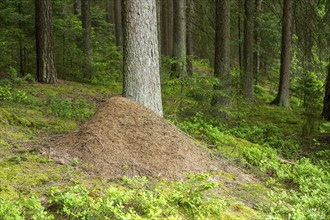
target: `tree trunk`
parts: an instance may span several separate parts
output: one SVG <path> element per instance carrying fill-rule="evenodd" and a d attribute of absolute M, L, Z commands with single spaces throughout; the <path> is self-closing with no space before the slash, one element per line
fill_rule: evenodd
<path fill-rule="evenodd" d="M 187 66 L 187 75 L 190 75 L 190 77 L 193 73 L 193 67 L 192 63 L 193 57 L 193 39 L 192 34 L 193 16 L 193 12 L 194 0 L 186 0 L 186 22 L 187 20 L 186 29 L 186 40 Z"/>
<path fill-rule="evenodd" d="M 121 50 L 122 52 L 123 42 L 123 38 L 122 21 L 122 0 L 114 0 L 113 7 L 114 5 L 114 8 L 115 30 L 116 44 L 120 52 Z"/>
<path fill-rule="evenodd" d="M 161 55 L 165 55 L 164 56 L 168 55 L 168 50 L 167 52 L 168 46 L 167 48 L 168 41 L 167 37 L 168 27 L 168 0 L 162 0 L 161 3 L 161 37 L 162 41 L 160 42 L 161 44 Z"/>
<path fill-rule="evenodd" d="M 112 0 L 104 0 L 105 9 L 106 15 L 106 22 L 112 24 L 113 24 L 113 13 Z"/>
<path fill-rule="evenodd" d="M 36 28 L 36 42 L 37 64 L 37 74 L 38 82 L 51 84 L 56 83 L 57 79 L 57 75 L 55 66 L 53 50 L 52 25 L 52 9 L 51 0 L 35 0 L 36 14 L 35 20 Z"/>
<path fill-rule="evenodd" d="M 161 63 L 161 55 L 162 49 L 161 45 L 162 39 L 161 20 L 161 8 L 162 0 L 156 0 L 156 4 L 157 18 L 157 26 L 158 42 L 159 53 L 160 65 Z"/>
<path fill-rule="evenodd" d="M 230 99 L 229 97 L 230 93 L 230 1 L 224 0 L 216 0 L 216 25 L 215 52 L 214 75 L 218 78 L 220 82 L 220 86 L 214 86 L 215 92 L 212 101 L 212 105 L 229 105 Z M 220 96 L 219 92 L 222 93 Z"/>
<path fill-rule="evenodd" d="M 262 5 L 262 0 L 256 0 L 255 3 L 255 13 L 256 17 L 255 24 L 255 32 L 254 36 L 255 40 L 256 49 L 254 53 L 255 66 L 254 68 L 255 72 L 256 84 L 258 84 L 258 80 L 260 76 L 260 57 L 261 59 L 260 52 L 260 41 L 261 43 L 260 28 L 259 20 L 258 18 L 260 14 Z"/>
<path fill-rule="evenodd" d="M 174 31 L 173 44 L 173 54 L 175 61 L 172 66 L 172 70 L 173 72 L 172 77 L 176 77 L 185 76 L 187 72 L 186 71 L 186 9 L 185 11 L 186 4 L 186 0 L 175 0 L 174 3 L 173 7 L 174 21 L 174 28 L 173 33 Z"/>
<path fill-rule="evenodd" d="M 168 2 L 168 7 L 167 14 L 168 12 L 167 20 L 168 18 L 167 27 L 167 46 L 168 56 L 173 57 L 173 39 L 174 35 L 173 31 L 174 27 L 174 4 L 173 0 L 167 0 Z"/>
<path fill-rule="evenodd" d="M 244 25 L 244 48 L 243 69 L 243 74 L 244 78 L 243 83 L 243 94 L 245 98 L 250 99 L 253 97 L 253 68 L 254 64 L 253 61 L 254 39 L 254 10 L 255 6 L 254 1 L 250 0 L 245 0 L 244 5 L 245 16 Z"/>
<path fill-rule="evenodd" d="M 124 60 L 124 75 L 123 96 L 142 104 L 156 113 L 161 116 L 163 115 L 161 93 L 159 65 L 158 37 L 157 32 L 157 21 L 156 0 L 150 0 L 136 1 L 134 0 L 125 0 L 123 3 L 124 15 L 123 13 L 124 37 L 124 46 L 123 50 Z"/>
<path fill-rule="evenodd" d="M 79 13 L 79 8 L 81 7 L 80 2 L 79 0 L 73 0 L 73 11 L 75 15 L 78 15 Z"/>
<path fill-rule="evenodd" d="M 85 67 L 84 70 L 84 77 L 89 79 L 92 77 L 93 73 L 93 58 L 92 54 L 91 35 L 91 25 L 90 8 L 90 4 L 89 0 L 81 0 L 81 6 L 82 20 L 83 36 L 82 40 L 83 40 L 82 45 L 84 53 L 86 57 Z"/>
<path fill-rule="evenodd" d="M 244 27 L 243 23 L 244 19 L 242 19 L 242 15 L 244 11 L 244 0 L 239 0 L 237 1 L 238 7 L 238 25 L 237 23 L 238 31 L 238 43 L 239 51 L 238 49 L 239 55 L 239 66 L 241 79 L 241 86 L 242 90 L 244 88 L 243 71 L 243 55 L 244 57 L 242 45 L 243 41 L 243 37 Z"/>
<path fill-rule="evenodd" d="M 328 67 L 328 72 L 326 81 L 325 86 L 325 94 L 323 102 L 323 110 L 322 115 L 325 120 L 330 121 L 330 61 Z"/>
<path fill-rule="evenodd" d="M 290 74 L 290 68 L 291 56 L 290 52 L 291 42 L 291 34 L 293 15 L 293 0 L 286 0 L 284 1 L 283 12 L 282 35 L 281 50 L 281 57 L 280 76 L 279 87 L 277 96 L 273 102 L 271 103 L 273 104 L 285 107 L 289 107 L 289 96 Z"/>

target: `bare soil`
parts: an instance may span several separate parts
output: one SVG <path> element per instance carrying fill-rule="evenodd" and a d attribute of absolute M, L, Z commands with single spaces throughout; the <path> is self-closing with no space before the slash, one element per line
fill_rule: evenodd
<path fill-rule="evenodd" d="M 212 160 L 209 154 L 198 146 L 192 139 L 165 120 L 143 106 L 126 98 L 118 97 L 113 97 L 106 101 L 102 108 L 87 122 L 80 127 L 77 131 L 72 132 L 51 144 L 49 155 L 54 160 L 64 164 L 72 164 L 75 160 L 79 166 L 90 172 L 99 174 L 108 178 L 115 178 L 125 176 L 131 177 L 136 176 L 144 176 L 174 178 L 182 178 L 184 173 L 199 173 L 217 169 L 219 163 Z"/>

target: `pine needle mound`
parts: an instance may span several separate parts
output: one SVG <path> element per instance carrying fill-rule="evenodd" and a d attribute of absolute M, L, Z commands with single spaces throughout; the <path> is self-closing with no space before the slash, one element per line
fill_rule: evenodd
<path fill-rule="evenodd" d="M 188 136 L 169 123 L 165 120 L 143 106 L 126 98 L 118 97 L 111 97 L 105 104 L 91 119 L 77 130 L 56 141 L 50 150 L 50 157 L 56 161 L 66 164 L 70 164 L 74 161 L 77 161 L 79 165 L 89 171 L 97 173 L 108 178 L 114 178 L 121 177 L 125 175 L 130 177 L 137 176 L 150 176 L 155 177 L 178 178 L 182 177 L 184 173 L 197 173 L 210 171 L 215 168 L 215 164 L 207 153 L 196 145 Z"/>

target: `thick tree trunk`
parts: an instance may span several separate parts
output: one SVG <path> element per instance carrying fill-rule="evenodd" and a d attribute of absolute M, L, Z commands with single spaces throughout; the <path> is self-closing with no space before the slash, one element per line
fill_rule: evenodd
<path fill-rule="evenodd" d="M 328 72 L 326 81 L 325 86 L 325 94 L 323 102 L 323 110 L 322 115 L 325 120 L 330 121 L 330 61 L 328 67 Z"/>
<path fill-rule="evenodd" d="M 36 18 L 35 22 L 36 26 L 36 42 L 37 64 L 37 74 L 38 82 L 51 84 L 56 83 L 57 79 L 57 75 L 55 66 L 53 50 L 52 27 L 52 9 L 51 0 L 35 0 L 36 14 Z"/>
<path fill-rule="evenodd" d="M 187 75 L 192 75 L 193 73 L 193 67 L 192 63 L 193 57 L 193 35 L 192 31 L 193 19 L 193 13 L 194 9 L 193 8 L 194 4 L 194 0 L 186 0 L 186 19 L 187 23 L 186 26 L 186 43 L 187 67 Z"/>
<path fill-rule="evenodd" d="M 186 69 L 186 8 L 185 10 L 186 4 L 186 0 L 175 0 L 174 3 L 173 7 L 174 21 L 174 27 L 173 48 L 173 54 L 175 61 L 172 66 L 172 70 L 173 72 L 172 77 L 177 77 L 184 76 L 187 74 Z"/>
<path fill-rule="evenodd" d="M 122 0 L 112 0 L 114 1 L 113 6 L 114 6 L 114 10 L 115 30 L 116 44 L 120 52 L 121 50 L 122 52 L 123 42 L 123 38 L 122 21 Z"/>
<path fill-rule="evenodd" d="M 90 4 L 89 0 L 81 0 L 81 6 L 82 20 L 83 36 L 82 41 L 83 39 L 82 45 L 84 53 L 86 57 L 86 59 L 84 71 L 84 77 L 87 78 L 91 78 L 93 74 L 93 57 L 92 52 L 91 37 L 91 25 L 90 8 Z"/>
<path fill-rule="evenodd" d="M 163 115 L 162 106 L 161 91 L 159 67 L 159 53 L 158 46 L 157 21 L 156 0 L 150 0 L 137 1 L 133 0 L 125 0 L 123 3 L 124 14 L 123 18 L 124 32 L 124 46 L 123 50 L 124 60 L 124 75 L 123 96 L 142 104 L 156 113 L 161 116 Z"/>
<path fill-rule="evenodd" d="M 287 107 L 289 106 L 289 96 L 290 74 L 290 70 L 291 56 L 290 52 L 291 44 L 291 34 L 293 15 L 293 0 L 286 0 L 284 1 L 283 12 L 282 35 L 281 48 L 281 57 L 280 76 L 279 87 L 277 96 L 273 102 L 272 103 L 280 106 Z"/>
<path fill-rule="evenodd" d="M 254 1 L 250 0 L 245 0 L 244 7 L 245 14 L 244 27 L 244 48 L 243 69 L 243 74 L 244 78 L 243 83 L 243 94 L 245 98 L 250 99 L 253 97 L 253 70 L 254 64 L 253 60 L 254 40 L 254 10 L 255 6 Z"/>
<path fill-rule="evenodd" d="M 216 25 L 215 52 L 214 75 L 218 78 L 220 82 L 220 86 L 214 86 L 215 94 L 212 100 L 212 105 L 228 105 L 230 101 L 229 94 L 230 96 L 230 1 L 224 0 L 216 0 Z"/>

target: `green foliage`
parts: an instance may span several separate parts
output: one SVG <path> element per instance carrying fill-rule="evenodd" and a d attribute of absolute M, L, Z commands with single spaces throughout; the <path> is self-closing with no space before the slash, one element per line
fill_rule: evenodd
<path fill-rule="evenodd" d="M 64 192 L 57 188 L 53 188 L 50 193 L 49 204 L 57 210 L 57 215 L 64 218 L 75 219 L 161 219 L 165 218 L 170 219 L 181 219 L 179 213 L 181 209 L 184 210 L 185 215 L 191 219 L 205 218 L 219 216 L 227 203 L 215 200 L 209 195 L 206 192 L 215 188 L 218 184 L 208 181 L 209 176 L 205 174 L 203 175 L 193 175 L 189 177 L 187 181 L 173 182 L 171 188 L 166 189 L 164 186 L 157 185 L 151 190 L 146 177 L 129 179 L 123 177 L 123 183 L 125 187 L 111 187 L 104 191 L 104 193 L 97 198 L 93 197 L 91 192 L 82 186 L 78 185 L 71 188 Z"/>
<path fill-rule="evenodd" d="M 11 201 L 7 201 L 0 198 L 0 219 L 13 220 L 34 219 L 51 220 L 55 218 L 50 214 L 46 212 L 44 207 L 41 204 L 36 197 L 32 197 L 30 198 L 23 198 L 15 202 Z"/>
<path fill-rule="evenodd" d="M 18 90 L 14 91 L 11 86 L 7 85 L 9 86 L 0 86 L 0 101 L 8 101 L 22 103 L 27 104 L 31 102 L 31 98 L 26 92 Z"/>
<path fill-rule="evenodd" d="M 197 175 L 191 174 L 193 175 L 188 175 L 188 180 L 184 182 L 182 181 L 175 183 L 173 187 L 176 192 L 170 196 L 171 201 L 175 203 L 179 207 L 184 210 L 187 215 L 193 219 L 198 219 L 209 218 L 213 216 L 216 216 L 223 212 L 224 208 L 227 206 L 226 202 L 218 198 L 217 200 L 212 196 L 204 193 L 217 187 L 217 183 L 208 180 L 210 176 L 207 174 Z"/>
<path fill-rule="evenodd" d="M 262 145 L 271 147 L 277 149 L 279 153 L 283 156 L 287 158 L 294 158 L 300 151 L 299 147 L 299 143 L 295 140 L 286 138 L 281 131 L 279 127 L 271 123 L 263 124 L 259 123 L 255 125 L 248 125 L 243 119 L 240 123 L 233 128 L 229 129 L 228 132 L 237 137 L 248 140 L 248 141 Z"/>
<path fill-rule="evenodd" d="M 256 168 L 263 172 L 269 173 L 269 183 L 275 187 L 277 182 L 291 188 L 287 191 L 282 188 L 274 189 L 274 192 L 269 195 L 274 204 L 270 206 L 263 204 L 263 210 L 269 214 L 269 219 L 275 218 L 304 219 L 325 219 L 330 213 L 330 208 L 328 198 L 328 193 L 330 189 L 330 176 L 329 172 L 311 163 L 309 159 L 305 158 L 300 159 L 294 163 L 280 159 L 276 150 L 270 147 L 271 143 L 276 144 L 286 143 L 285 137 L 279 135 L 276 126 L 272 125 L 261 127 L 255 126 L 251 128 L 240 127 L 228 132 L 233 132 L 233 134 L 239 135 L 243 138 L 250 138 L 259 142 L 267 143 L 260 145 L 249 145 L 237 143 L 231 143 L 234 139 L 230 138 L 228 134 L 220 131 L 221 127 L 219 128 L 212 125 L 206 117 L 199 113 L 190 120 L 187 120 L 177 124 L 180 128 L 199 139 L 205 140 L 214 145 L 211 147 L 220 152 L 220 155 L 235 159 L 235 160 L 245 167 Z M 294 142 L 291 144 L 296 147 L 297 143 Z M 228 146 L 233 145 L 229 149 Z M 232 153 L 236 150 L 236 154 Z M 281 192 L 276 192 L 277 189 Z"/>
<path fill-rule="evenodd" d="M 94 114 L 95 110 L 95 105 L 92 103 L 84 99 L 77 99 L 73 100 L 68 98 L 64 99 L 60 99 L 55 97 L 50 97 L 47 102 L 48 106 L 48 111 L 53 114 L 57 115 L 57 116 L 70 119 L 73 118 L 80 120 L 85 120 L 89 118 Z"/>

